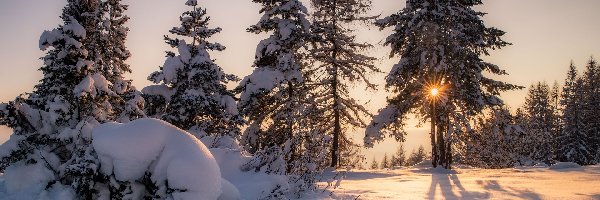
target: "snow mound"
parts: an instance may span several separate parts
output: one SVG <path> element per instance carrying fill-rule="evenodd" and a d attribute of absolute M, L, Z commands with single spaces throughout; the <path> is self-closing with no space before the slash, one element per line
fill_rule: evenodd
<path fill-rule="evenodd" d="M 13 193 L 18 193 L 38 187 L 39 185 L 43 185 L 55 179 L 53 172 L 51 171 L 41 163 L 38 163 L 29 165 L 22 162 L 9 166 L 6 170 L 4 175 L 6 192 L 10 194 Z"/>
<path fill-rule="evenodd" d="M 555 170 L 564 169 L 568 169 L 581 168 L 581 166 L 579 164 L 571 162 L 559 162 L 555 164 L 550 166 L 549 169 Z"/>
<path fill-rule="evenodd" d="M 68 186 L 61 185 L 60 183 L 49 184 L 49 182 L 55 179 L 53 172 L 51 171 L 41 163 L 32 164 L 28 164 L 21 162 L 10 166 L 5 170 L 5 174 L 0 174 L 0 199 L 5 200 L 71 200 L 75 199 L 75 192 Z"/>
<path fill-rule="evenodd" d="M 122 181 L 135 181 L 143 177 L 146 172 L 151 173 L 151 180 L 160 187 L 167 187 L 167 181 L 169 189 L 176 189 L 173 193 L 173 199 L 208 200 L 217 199 L 222 193 L 221 173 L 218 165 L 210 151 L 198 140 L 190 134 L 166 122 L 155 119 L 139 119 L 125 124 L 115 123 L 108 123 L 98 126 L 93 132 L 93 145 L 101 161 L 101 172 L 105 174 L 115 174 L 116 179 Z"/>
<path fill-rule="evenodd" d="M 252 157 L 243 154 L 240 150 L 219 148 L 212 148 L 211 151 L 218 163 L 224 179 L 228 181 L 239 190 L 239 194 L 243 194 L 243 199 L 251 200 L 254 199 L 268 199 L 268 194 L 272 191 L 276 190 L 279 187 L 289 187 L 288 183 L 288 179 L 285 175 L 268 174 L 260 172 L 248 171 L 242 171 L 240 166 L 246 163 L 252 159 Z M 224 183 L 223 195 L 219 200 L 224 200 L 230 197 L 235 197 L 234 195 L 226 194 L 228 190 Z"/>
<path fill-rule="evenodd" d="M 241 196 L 239 192 L 235 186 L 231 183 L 228 181 L 224 179 L 222 179 L 222 193 L 218 200 L 240 200 L 241 198 Z"/>

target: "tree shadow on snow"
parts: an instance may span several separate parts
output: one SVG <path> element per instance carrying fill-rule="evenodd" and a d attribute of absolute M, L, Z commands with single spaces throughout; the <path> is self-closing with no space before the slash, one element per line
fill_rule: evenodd
<path fill-rule="evenodd" d="M 578 167 L 580 168 L 570 168 L 554 169 L 549 169 L 549 170 L 557 172 L 582 172 L 586 170 L 582 167 Z"/>
<path fill-rule="evenodd" d="M 519 189 L 512 187 L 503 187 L 499 184 L 497 180 L 478 180 L 477 183 L 482 186 L 485 190 L 490 191 L 496 191 L 519 199 L 540 200 L 542 199 L 539 194 L 527 189 Z"/>
<path fill-rule="evenodd" d="M 458 177 L 455 173 L 448 174 L 438 173 L 432 173 L 432 179 L 431 184 L 428 195 L 429 195 L 429 199 L 436 199 L 436 192 L 438 186 L 441 191 L 443 197 L 438 197 L 437 199 L 489 199 L 489 193 L 485 192 L 467 191 L 460 181 Z M 455 194 L 455 188 L 458 191 Z"/>
<path fill-rule="evenodd" d="M 401 175 L 397 174 L 391 174 L 380 172 L 349 172 L 344 179 L 345 180 L 365 180 L 370 179 L 385 178 L 399 176 Z"/>

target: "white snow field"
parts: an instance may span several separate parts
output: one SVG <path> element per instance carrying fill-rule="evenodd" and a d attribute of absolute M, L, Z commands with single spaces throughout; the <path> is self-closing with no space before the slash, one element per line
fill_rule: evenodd
<path fill-rule="evenodd" d="M 508 169 L 479 169 L 463 167 L 454 170 L 432 169 L 431 167 L 421 166 L 391 170 L 361 170 L 348 172 L 340 187 L 326 192 L 333 192 L 331 199 L 457 199 L 550 199 L 573 200 L 600 199 L 600 165 L 580 167 L 568 163 L 566 164 L 559 163 L 555 169 L 544 167 L 523 167 Z"/>

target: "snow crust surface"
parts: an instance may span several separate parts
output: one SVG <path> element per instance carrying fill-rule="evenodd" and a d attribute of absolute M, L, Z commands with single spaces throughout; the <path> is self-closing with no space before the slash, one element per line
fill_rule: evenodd
<path fill-rule="evenodd" d="M 447 200 L 462 199 L 562 199 L 577 200 L 600 199 L 600 165 L 584 166 L 571 170 L 556 170 L 548 168 L 532 167 L 525 167 L 502 169 L 481 169 L 469 167 L 457 167 L 452 170 L 446 170 L 434 169 L 424 163 L 412 167 L 394 170 L 358 170 L 347 173 L 339 188 L 335 189 L 328 187 L 326 182 L 318 183 L 323 188 L 327 188 L 325 193 L 333 194 L 329 196 L 310 196 L 302 199 L 443 199 Z"/>

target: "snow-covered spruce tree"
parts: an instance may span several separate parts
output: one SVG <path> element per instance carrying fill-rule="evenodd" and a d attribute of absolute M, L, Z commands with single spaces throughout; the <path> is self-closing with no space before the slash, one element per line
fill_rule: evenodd
<path fill-rule="evenodd" d="M 424 148 L 421 144 L 416 151 L 413 149 L 408 159 L 407 160 L 407 164 L 410 166 L 418 164 L 428 158 Z"/>
<path fill-rule="evenodd" d="M 390 164 L 390 161 L 387 154 L 388 153 L 384 154 L 384 156 L 381 163 L 380 164 L 380 169 L 385 169 L 389 168 Z"/>
<path fill-rule="evenodd" d="M 43 58 L 44 64 L 40 69 L 44 76 L 33 92 L 19 97 L 15 100 L 0 107 L 2 111 L 0 124 L 14 128 L 14 133 L 7 146 L 3 145 L 4 152 L 11 152 L 7 155 L 2 155 L 2 170 L 8 173 L 16 173 L 15 169 L 27 167 L 44 172 L 47 176 L 38 178 L 38 183 L 48 183 L 47 188 L 51 188 L 53 184 L 70 185 L 79 197 L 83 199 L 99 198 L 109 181 L 106 175 L 99 174 L 97 156 L 91 145 L 91 129 L 99 123 L 114 121 L 122 117 L 120 110 L 126 110 L 120 102 L 125 102 L 114 83 L 115 79 L 109 79 L 101 48 L 103 34 L 101 1 L 93 0 L 68 0 L 61 16 L 64 24 L 53 30 L 44 32 L 40 38 L 40 50 L 49 50 Z"/>
<path fill-rule="evenodd" d="M 95 63 L 99 64 L 98 70 L 101 71 L 108 81 L 112 83 L 112 90 L 122 98 L 116 98 L 117 102 L 110 102 L 115 105 L 114 109 L 117 116 L 117 121 L 122 122 L 127 122 L 138 118 L 145 117 L 144 108 L 144 100 L 140 93 L 136 88 L 132 86 L 132 81 L 124 79 L 124 74 L 132 72 L 129 65 L 125 62 L 131 55 L 125 44 L 129 28 L 125 26 L 129 19 L 124 13 L 129 7 L 123 4 L 121 0 L 107 0 L 105 1 L 100 1 L 100 11 L 98 16 L 101 21 L 101 26 L 99 26 L 99 36 L 94 43 L 98 49 Z"/>
<path fill-rule="evenodd" d="M 558 145 L 556 151 L 556 156 L 559 161 L 568 162 L 574 162 L 583 165 L 593 163 L 593 154 L 594 152 L 591 147 L 589 138 L 585 131 L 584 116 L 583 98 L 585 93 L 583 89 L 583 79 L 577 77 L 577 70 L 573 63 L 571 62 L 561 97 L 561 105 L 563 108 L 562 120 L 564 124 L 562 130 L 556 140 Z"/>
<path fill-rule="evenodd" d="M 389 168 L 391 169 L 396 166 L 397 166 L 396 164 L 398 160 L 395 155 L 396 154 L 392 154 L 392 156 L 390 158 Z"/>
<path fill-rule="evenodd" d="M 311 57 L 317 62 L 313 69 L 320 73 L 316 84 L 320 86 L 312 92 L 318 94 L 317 99 L 322 109 L 321 113 L 327 118 L 320 125 L 326 133 L 333 136 L 331 156 L 331 167 L 350 165 L 349 161 L 356 160 L 348 157 L 360 157 L 358 150 L 359 146 L 353 142 L 347 133 L 348 129 L 363 128 L 367 125 L 364 118 L 372 116 L 367 109 L 349 95 L 349 83 L 364 83 L 368 89 L 376 90 L 376 85 L 370 82 L 367 77 L 369 73 L 380 72 L 378 68 L 371 63 L 376 59 L 360 53 L 373 45 L 357 42 L 353 32 L 353 25 L 357 25 L 357 23 L 366 22 L 374 18 L 365 16 L 366 12 L 371 8 L 371 0 L 311 0 L 314 9 L 312 30 L 314 35 L 312 39 Z"/>
<path fill-rule="evenodd" d="M 374 157 L 371 163 L 370 169 L 375 170 L 375 169 L 379 169 L 379 164 L 377 162 L 376 158 Z"/>
<path fill-rule="evenodd" d="M 563 122 L 562 123 L 562 118 L 560 117 L 562 113 L 562 108 L 560 104 L 561 91 L 560 88 L 558 81 L 554 81 L 554 82 L 550 91 L 550 99 L 551 107 L 553 111 L 555 117 L 552 119 L 556 120 L 553 123 L 553 127 L 552 125 L 553 132 L 558 134 L 562 132 Z M 554 141 L 554 146 L 557 146 L 557 141 Z"/>
<path fill-rule="evenodd" d="M 484 61 L 479 57 L 489 55 L 489 50 L 500 48 L 510 44 L 500 39 L 506 32 L 486 26 L 481 18 L 484 14 L 473 10 L 473 6 L 482 4 L 480 0 L 406 0 L 406 7 L 395 14 L 378 20 L 375 24 L 382 29 L 393 26 L 394 32 L 386 39 L 385 44 L 391 47 L 391 57 L 396 56 L 401 58 L 386 77 L 386 87 L 393 94 L 388 99 L 388 106 L 379 111 L 367 128 L 364 141 L 366 146 L 370 147 L 388 135 L 402 141 L 404 137 L 404 128 L 408 114 L 413 113 L 422 120 L 435 119 L 438 135 L 432 135 L 432 160 L 435 167 L 438 163 L 448 169 L 452 161 L 452 151 L 451 146 L 459 136 L 467 130 L 469 118 L 481 113 L 485 107 L 502 105 L 503 101 L 499 97 L 500 92 L 523 88 L 518 86 L 495 80 L 485 76 L 485 72 L 497 75 L 506 75 L 507 73 L 495 65 Z M 434 87 L 441 94 L 434 96 L 428 95 Z M 437 114 L 432 116 L 433 107 Z"/>
<path fill-rule="evenodd" d="M 285 174 L 290 177 L 290 187 L 288 192 L 281 188 L 282 193 L 299 194 L 304 190 L 313 189 L 316 177 L 326 166 L 327 139 L 318 125 L 322 119 L 315 101 L 314 95 L 309 92 L 313 86 L 308 85 L 311 76 L 306 67 L 305 56 L 306 45 L 310 24 L 306 18 L 308 9 L 298 0 L 253 0 L 263 6 L 260 12 L 263 16 L 257 24 L 251 26 L 247 31 L 255 34 L 266 33 L 272 33 L 269 37 L 261 41 L 257 46 L 253 72 L 242 80 L 237 90 L 241 92 L 240 101 L 238 105 L 241 114 L 247 118 L 249 124 L 241 139 L 241 143 L 250 152 L 255 154 L 254 159 L 243 168 L 256 170 L 267 169 L 267 173 L 276 173 Z M 277 195 L 276 192 L 270 195 Z"/>
<path fill-rule="evenodd" d="M 529 147 L 530 158 L 535 161 L 544 162 L 549 164 L 554 162 L 555 140 L 559 133 L 555 133 L 553 128 L 556 116 L 552 108 L 551 103 L 550 90 L 549 86 L 545 83 L 538 82 L 538 83 L 531 86 L 525 101 L 524 109 L 526 116 L 524 129 L 526 134 L 524 145 Z"/>
<path fill-rule="evenodd" d="M 466 152 L 462 159 L 462 163 L 485 168 L 501 168 L 512 167 L 517 163 L 522 156 L 518 150 L 522 144 L 521 139 L 524 134 L 523 129 L 514 123 L 513 117 L 508 108 L 495 108 L 487 112 L 477 119 L 472 130 L 476 133 L 467 140 L 463 146 Z"/>
<path fill-rule="evenodd" d="M 257 46 L 254 64 L 255 69 L 251 74 L 244 78 L 237 89 L 241 91 L 241 98 L 238 106 L 242 114 L 248 118 L 249 126 L 245 131 L 241 143 L 246 146 L 248 151 L 252 153 L 276 145 L 282 145 L 294 135 L 295 114 L 302 105 L 300 95 L 307 95 L 303 89 L 306 78 L 301 60 L 304 56 L 301 50 L 305 45 L 309 24 L 306 18 L 306 8 L 298 1 L 253 1 L 260 4 L 264 7 L 259 12 L 264 15 L 257 24 L 250 27 L 247 31 L 255 34 L 273 32 L 268 38 L 261 41 Z"/>
<path fill-rule="evenodd" d="M 528 139 L 528 135 L 526 131 L 527 121 L 527 117 L 525 111 L 521 108 L 517 108 L 512 118 L 513 118 L 513 125 L 522 129 L 523 134 L 520 134 L 520 137 L 517 138 L 517 144 L 514 144 L 514 148 L 513 152 L 515 152 L 515 156 L 517 156 L 517 159 L 518 165 L 527 165 L 532 163 L 532 160 L 530 156 L 530 147 L 525 145 L 526 144 Z"/>
<path fill-rule="evenodd" d="M 180 18 L 181 26 L 172 28 L 169 32 L 178 38 L 165 36 L 165 40 L 172 48 L 176 48 L 177 52 L 167 52 L 167 58 L 160 70 L 153 73 L 149 76 L 149 80 L 161 85 L 150 86 L 142 91 L 149 95 L 155 95 L 169 93 L 171 95 L 165 98 L 164 113 L 158 117 L 184 130 L 188 130 L 198 138 L 203 138 L 209 147 L 224 146 L 232 145 L 230 140 L 221 140 L 224 135 L 236 139 L 240 134 L 240 127 L 244 122 L 238 112 L 233 93 L 226 88 L 226 83 L 238 80 L 236 76 L 224 73 L 221 67 L 214 63 L 214 60 L 210 58 L 209 51 L 221 51 L 226 48 L 218 43 L 209 42 L 208 38 L 221 31 L 221 28 L 208 28 L 210 17 L 206 16 L 206 10 L 200 7 L 195 0 L 190 0 L 185 3 L 191 10 L 183 13 Z"/>
<path fill-rule="evenodd" d="M 583 97 L 582 101 L 580 103 L 583 109 L 582 112 L 584 131 L 587 135 L 589 144 L 589 149 L 591 149 L 593 153 L 593 157 L 597 159 L 600 158 L 600 155 L 596 155 L 600 152 L 600 116 L 597 111 L 600 106 L 600 67 L 597 63 L 594 58 L 590 58 L 586 66 L 586 69 L 581 78 L 582 79 Z"/>
<path fill-rule="evenodd" d="M 407 158 L 406 154 L 406 150 L 404 148 L 403 144 L 400 144 L 397 148 L 397 150 L 394 156 L 396 159 L 397 160 L 393 160 L 393 166 L 405 166 L 406 164 Z"/>
<path fill-rule="evenodd" d="M 119 0 L 107 0 L 105 1 L 99 1 L 98 10 L 95 17 L 99 20 L 100 24 L 97 24 L 96 29 L 89 33 L 94 35 L 94 41 L 90 41 L 87 48 L 93 53 L 94 61 L 96 70 L 103 75 L 110 84 L 109 89 L 113 91 L 115 95 L 119 97 L 109 99 L 110 104 L 113 105 L 113 115 L 110 121 L 127 122 L 140 118 L 145 117 L 144 108 L 144 100 L 139 91 L 131 84 L 132 80 L 125 80 L 124 75 L 131 72 L 130 66 L 125 62 L 131 55 L 127 49 L 125 43 L 129 29 L 125 25 L 129 19 L 124 13 L 128 7 Z M 113 199 L 133 198 L 136 183 L 118 180 L 114 174 L 103 174 L 103 178 L 108 186 L 108 195 Z M 155 185 L 145 185 L 151 187 Z"/>

